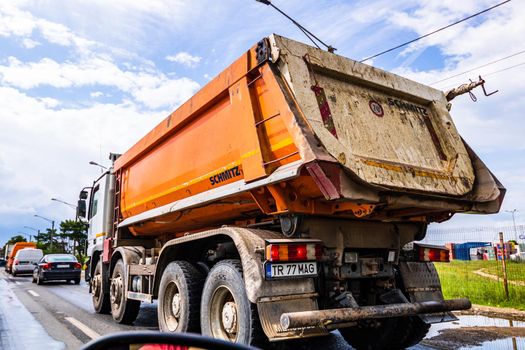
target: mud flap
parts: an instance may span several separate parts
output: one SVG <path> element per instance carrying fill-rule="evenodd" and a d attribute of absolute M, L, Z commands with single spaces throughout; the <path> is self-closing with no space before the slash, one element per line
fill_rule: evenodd
<path fill-rule="evenodd" d="M 440 301 L 444 300 L 438 274 L 432 262 L 400 262 L 399 267 L 404 286 L 405 291 L 409 294 L 410 302 L 435 301 Z M 446 322 L 458 320 L 452 312 L 439 312 L 441 313 L 425 314 L 419 315 L 422 321 L 428 324 Z"/>
<path fill-rule="evenodd" d="M 326 328 L 319 326 L 313 326 L 304 328 L 292 329 L 283 329 L 280 323 L 280 319 L 281 315 L 288 312 L 307 311 L 314 311 L 319 309 L 316 301 L 317 295 L 313 293 L 309 295 L 290 295 L 275 297 L 260 298 L 257 304 L 258 311 L 263 329 L 270 341 L 274 341 L 299 338 L 323 336 L 329 334 Z"/>

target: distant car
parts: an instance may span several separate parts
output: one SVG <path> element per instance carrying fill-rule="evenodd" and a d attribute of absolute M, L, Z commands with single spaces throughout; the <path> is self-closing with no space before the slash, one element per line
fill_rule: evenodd
<path fill-rule="evenodd" d="M 76 284 L 80 284 L 81 272 L 81 265 L 77 260 L 75 256 L 71 254 L 48 254 L 43 257 L 34 268 L 33 275 L 33 283 L 41 284 L 48 281 L 58 281 L 63 280 L 68 282 L 72 281 Z"/>
<path fill-rule="evenodd" d="M 12 267 L 11 266 L 13 276 L 24 274 L 32 274 L 35 266 L 38 262 L 43 256 L 43 252 L 41 249 L 29 248 L 25 248 L 18 251 L 15 256 Z"/>
<path fill-rule="evenodd" d="M 0 267 L 5 267 L 6 265 L 6 260 L 4 258 L 0 258 Z"/>

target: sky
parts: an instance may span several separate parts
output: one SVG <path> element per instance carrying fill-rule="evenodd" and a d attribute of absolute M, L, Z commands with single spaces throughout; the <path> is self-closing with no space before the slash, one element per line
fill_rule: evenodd
<path fill-rule="evenodd" d="M 57 221 L 74 218 L 74 208 L 50 199 L 55 198 L 74 204 L 82 187 L 89 186 L 100 173 L 100 168 L 88 164 L 92 160 L 108 167 L 108 152 L 122 153 L 262 37 L 276 33 L 304 42 L 309 40 L 289 21 L 269 7 L 252 0 L 89 0 L 11 0 L 0 2 L 0 244 L 19 232 L 34 234 L 26 226 L 43 230 L 51 225 L 34 214 Z M 395 51 L 366 62 L 444 91 L 483 75 L 488 90 L 500 90 L 497 94 L 486 98 L 481 91 L 476 89 L 477 103 L 465 95 L 454 99 L 451 113 L 461 134 L 508 190 L 500 213 L 493 215 L 457 215 L 439 226 L 444 228 L 479 226 L 510 225 L 513 217 L 507 210 L 517 209 L 515 218 L 518 224 L 525 222 L 525 98 L 525 86 L 525 52 L 493 64 L 486 64 L 525 50 L 525 1 L 514 0 L 494 10 Z M 499 0 L 439 0 L 417 1 L 273 0 L 273 2 L 323 40 L 337 48 L 337 54 L 358 60 L 397 45 L 496 4 Z M 474 71 L 432 84 L 470 69 Z"/>

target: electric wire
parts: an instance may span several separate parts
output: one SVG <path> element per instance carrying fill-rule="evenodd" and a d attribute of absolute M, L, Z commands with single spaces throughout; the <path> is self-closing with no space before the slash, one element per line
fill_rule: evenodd
<path fill-rule="evenodd" d="M 523 62 L 507 67 L 503 68 L 499 70 L 495 71 L 485 74 L 483 74 L 483 78 L 484 77 L 495 75 L 505 71 L 519 67 L 525 65 L 525 62 Z M 457 87 L 460 82 L 457 82 L 459 83 L 448 85 L 437 89 L 442 90 L 447 90 L 454 87 Z"/>
<path fill-rule="evenodd" d="M 321 43 L 322 45 L 326 47 L 329 52 L 333 52 L 337 49 L 332 46 L 327 44 L 320 39 L 299 23 L 276 6 L 269 0 L 256 0 L 256 1 L 272 7 L 288 19 L 300 29 L 305 35 L 317 48 L 321 49 L 317 42 Z M 509 1 L 511 0 L 506 0 Z"/>
<path fill-rule="evenodd" d="M 473 71 L 496 63 L 507 59 L 521 54 L 525 53 L 525 50 L 523 50 L 507 56 L 506 56 L 490 62 L 484 64 L 460 73 L 455 74 L 446 78 L 436 81 L 430 84 L 431 86 L 439 83 L 456 77 Z"/>
<path fill-rule="evenodd" d="M 507 0 L 493 6 L 452 23 L 448 25 L 435 30 L 431 32 L 396 46 L 378 53 L 361 60 L 361 63 L 373 58 L 377 57 L 405 46 L 439 32 L 443 30 L 451 27 L 473 18 L 477 16 L 487 12 L 498 7 L 511 1 L 512 0 Z"/>

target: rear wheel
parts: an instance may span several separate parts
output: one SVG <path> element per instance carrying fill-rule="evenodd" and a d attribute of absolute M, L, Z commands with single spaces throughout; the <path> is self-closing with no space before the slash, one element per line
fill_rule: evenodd
<path fill-rule="evenodd" d="M 94 275 L 90 282 L 92 291 L 92 300 L 95 311 L 100 314 L 108 314 L 111 310 L 109 293 L 104 293 L 103 287 L 102 260 L 99 260 L 95 268 Z"/>
<path fill-rule="evenodd" d="M 78 285 L 80 282 L 80 278 L 76 279 L 73 280 L 74 284 Z"/>
<path fill-rule="evenodd" d="M 36 280 L 36 284 L 38 285 L 42 285 L 44 282 L 44 281 L 40 276 L 40 274 L 37 274 Z"/>
<path fill-rule="evenodd" d="M 267 339 L 261 327 L 256 309 L 256 305 L 251 303 L 247 296 L 244 283 L 241 263 L 237 260 L 225 260 L 218 263 L 213 267 L 208 275 L 203 289 L 201 305 L 201 330 L 203 335 L 243 344 L 258 345 L 264 344 Z"/>
<path fill-rule="evenodd" d="M 158 309 L 158 321 L 160 330 L 166 332 L 192 332 L 196 333 L 200 332 L 200 320 L 199 315 L 202 289 L 204 281 L 204 275 L 194 266 L 190 263 L 185 261 L 176 261 L 170 263 L 163 272 L 159 288 Z"/>
<path fill-rule="evenodd" d="M 126 276 L 124 264 L 123 260 L 118 260 L 113 271 L 111 281 L 110 290 L 111 312 L 113 317 L 118 323 L 125 324 L 130 324 L 137 318 L 140 308 L 140 301 L 136 300 L 127 299 L 126 294 L 125 287 Z"/>

